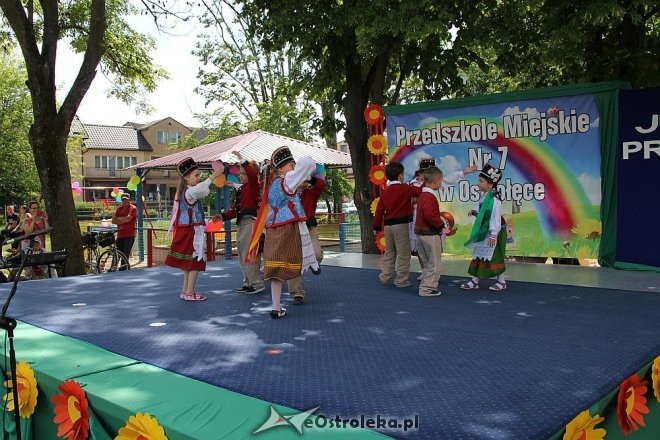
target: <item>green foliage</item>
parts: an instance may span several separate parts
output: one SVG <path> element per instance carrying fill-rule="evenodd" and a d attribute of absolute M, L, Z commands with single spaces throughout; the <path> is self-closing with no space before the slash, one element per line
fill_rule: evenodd
<path fill-rule="evenodd" d="M 23 67 L 14 55 L 0 57 L 0 155 L 2 159 L 0 163 L 0 203 L 4 206 L 8 204 L 23 204 L 38 196 L 40 185 L 39 180 L 27 134 L 32 122 L 31 100 L 27 90 L 24 86 L 26 77 Z"/>
<path fill-rule="evenodd" d="M 126 0 L 108 0 L 106 4 L 107 26 L 104 38 L 105 51 L 100 64 L 101 71 L 112 81 L 112 88 L 108 91 L 110 95 L 126 103 L 135 103 L 139 111 L 147 113 L 153 110 L 144 96 L 153 91 L 157 88 L 158 81 L 168 77 L 165 70 L 154 64 L 150 54 L 156 49 L 155 40 L 132 29 L 126 20 L 126 17 L 138 15 L 139 10 Z M 62 10 L 61 16 L 63 29 L 63 37 L 69 38 L 71 46 L 76 53 L 85 53 L 89 37 L 90 1 L 73 0 L 67 8 Z"/>
<path fill-rule="evenodd" d="M 479 73 L 474 70 L 466 71 L 467 82 L 483 83 L 484 78 L 494 87 L 485 87 L 484 91 L 505 91 L 514 88 L 519 89 L 549 86 L 588 81 L 593 82 L 624 79 L 636 87 L 652 87 L 660 84 L 657 72 L 660 67 L 660 9 L 656 2 L 645 0 L 601 0 L 589 2 L 578 2 L 562 0 L 545 1 L 517 0 L 498 4 L 484 10 L 479 23 L 464 34 L 464 41 L 487 61 Z M 473 86 L 467 86 L 466 93 L 473 92 Z"/>
<path fill-rule="evenodd" d="M 211 124 L 221 137 L 227 130 L 244 132 L 260 129 L 302 140 L 309 140 L 312 136 L 312 126 L 317 114 L 310 101 L 312 96 L 301 89 L 302 67 L 299 51 L 287 46 L 277 50 L 266 50 L 255 37 L 247 34 L 252 17 L 238 15 L 235 7 L 230 1 L 223 1 L 204 3 L 205 10 L 199 19 L 209 33 L 200 37 L 195 54 L 199 56 L 202 65 L 198 74 L 200 85 L 196 90 L 203 95 L 208 103 L 219 104 L 223 110 L 217 113 L 218 122 Z"/>
<path fill-rule="evenodd" d="M 332 201 L 334 210 L 337 214 L 342 212 L 342 201 L 344 197 L 351 196 L 354 189 L 348 180 L 346 171 L 342 169 L 329 169 L 326 173 L 326 186 L 321 196 L 327 202 Z"/>

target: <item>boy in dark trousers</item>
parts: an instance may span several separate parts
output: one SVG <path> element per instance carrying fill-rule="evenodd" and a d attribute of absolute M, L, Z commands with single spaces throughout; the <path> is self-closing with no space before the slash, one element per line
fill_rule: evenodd
<path fill-rule="evenodd" d="M 422 187 L 416 187 L 403 183 L 404 177 L 404 166 L 397 162 L 391 162 L 385 168 L 385 173 L 388 180 L 386 188 L 382 191 L 375 215 L 373 227 L 376 231 L 380 231 L 384 224 L 386 250 L 382 262 L 382 271 L 379 277 L 381 283 L 388 284 L 392 279 L 394 272 L 396 272 L 394 283 L 397 288 L 404 288 L 411 285 L 409 278 L 411 249 L 409 231 L 409 225 L 413 219 L 412 199 L 421 195 Z"/>

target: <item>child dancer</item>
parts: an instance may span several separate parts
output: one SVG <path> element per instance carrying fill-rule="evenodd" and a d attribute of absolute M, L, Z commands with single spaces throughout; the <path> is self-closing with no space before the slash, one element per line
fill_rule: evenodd
<path fill-rule="evenodd" d="M 177 188 L 172 215 L 171 227 L 174 226 L 174 235 L 170 250 L 165 260 L 165 264 L 183 270 L 184 276 L 180 298 L 187 301 L 201 301 L 207 298 L 195 292 L 195 288 L 198 272 L 205 270 L 206 264 L 205 240 L 204 225 L 204 213 L 201 199 L 210 193 L 209 187 L 213 180 L 224 172 L 224 166 L 216 167 L 211 176 L 200 183 L 200 170 L 192 158 L 186 158 L 176 166 L 181 178 Z"/>
<path fill-rule="evenodd" d="M 272 155 L 271 164 L 275 171 L 275 177 L 265 191 L 267 203 L 262 202 L 260 218 L 266 209 L 270 209 L 264 223 L 266 230 L 264 248 L 264 278 L 271 281 L 272 309 L 270 317 L 274 319 L 285 317 L 286 310 L 281 307 L 280 302 L 283 282 L 297 277 L 308 268 L 318 270 L 318 266 L 307 226 L 305 222 L 306 218 L 299 194 L 297 190 L 316 168 L 316 164 L 311 157 L 303 157 L 296 163 L 288 147 L 279 147 Z M 252 237 L 248 259 L 254 253 L 261 231 L 256 227 Z M 256 223 L 260 224 L 259 217 Z"/>
<path fill-rule="evenodd" d="M 503 274 L 506 268 L 504 263 L 507 236 L 506 231 L 506 226 L 501 216 L 501 199 L 496 187 L 502 176 L 501 170 L 487 162 L 479 176 L 478 187 L 483 193 L 476 219 L 470 236 L 465 245 L 473 250 L 473 259 L 470 264 L 468 273 L 473 276 L 471 280 L 461 284 L 460 288 L 466 290 L 479 289 L 479 279 L 497 277 L 497 282 L 488 288 L 497 291 L 504 290 L 507 286 Z"/>
<path fill-rule="evenodd" d="M 231 209 L 223 213 L 222 217 L 226 220 L 236 218 L 238 227 L 237 240 L 239 262 L 243 273 L 243 284 L 236 292 L 247 294 L 255 294 L 265 290 L 265 284 L 260 273 L 260 259 L 258 255 L 255 260 L 248 263 L 245 258 L 249 247 L 251 234 L 253 230 L 258 211 L 260 191 L 258 168 L 255 164 L 243 159 L 239 151 L 232 152 L 241 163 L 239 175 L 242 184 L 236 192 L 235 200 Z"/>
<path fill-rule="evenodd" d="M 410 247 L 409 224 L 413 219 L 412 198 L 419 197 L 422 192 L 422 188 L 402 183 L 404 178 L 404 166 L 397 162 L 390 162 L 385 168 L 385 173 L 388 180 L 387 186 L 382 192 L 375 213 L 373 226 L 374 230 L 379 231 L 384 223 L 386 250 L 382 262 L 382 271 L 379 277 L 381 283 L 386 284 L 390 282 L 395 271 L 396 275 L 394 283 L 397 288 L 404 288 L 411 285 L 409 278 L 411 252 Z"/>
<path fill-rule="evenodd" d="M 323 251 L 321 246 L 317 229 L 318 222 L 315 216 L 317 203 L 325 187 L 325 182 L 321 177 L 312 176 L 310 180 L 302 185 L 298 189 L 305 214 L 307 218 L 306 223 L 314 250 L 316 259 L 319 265 L 323 259 Z M 302 283 L 302 275 L 288 281 L 289 292 L 294 298 L 293 305 L 300 305 L 304 302 L 305 294 Z M 312 268 L 312 272 L 316 275 L 320 274 L 321 268 L 317 271 Z"/>

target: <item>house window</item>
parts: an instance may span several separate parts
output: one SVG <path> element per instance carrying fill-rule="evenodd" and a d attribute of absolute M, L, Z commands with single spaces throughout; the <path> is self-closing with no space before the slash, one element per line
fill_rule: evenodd
<path fill-rule="evenodd" d="M 133 166 L 137 165 L 137 157 L 131 157 L 131 166 Z"/>
<path fill-rule="evenodd" d="M 101 156 L 95 156 L 95 167 L 96 169 L 100 169 L 101 167 Z"/>
<path fill-rule="evenodd" d="M 117 157 L 117 168 L 120 169 L 124 168 L 124 164 L 123 157 L 119 156 L 121 157 Z"/>
<path fill-rule="evenodd" d="M 101 156 L 101 168 L 104 169 L 108 169 L 108 156 Z"/>
<path fill-rule="evenodd" d="M 157 133 L 157 144 L 174 144 L 180 141 L 182 137 L 182 132 L 178 131 L 159 130 Z"/>
<path fill-rule="evenodd" d="M 164 131 L 161 130 L 157 131 L 157 143 L 160 144 L 167 144 L 168 142 L 168 131 Z"/>

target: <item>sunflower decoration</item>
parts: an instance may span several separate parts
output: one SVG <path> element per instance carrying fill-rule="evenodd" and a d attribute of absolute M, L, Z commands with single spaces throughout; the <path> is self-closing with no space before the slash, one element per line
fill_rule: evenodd
<path fill-rule="evenodd" d="M 374 215 L 375 215 L 378 204 L 380 200 L 380 197 L 376 197 L 372 202 L 370 206 L 370 210 L 373 216 Z"/>
<path fill-rule="evenodd" d="M 382 253 L 384 253 L 386 249 L 386 243 L 385 236 L 384 232 L 380 231 L 376 236 L 376 243 L 378 250 Z"/>
<path fill-rule="evenodd" d="M 367 146 L 370 152 L 375 155 L 382 155 L 386 153 L 387 149 L 387 141 L 384 135 L 374 135 L 369 138 L 367 142 Z"/>
<path fill-rule="evenodd" d="M 381 186 L 385 185 L 387 180 L 385 172 L 385 167 L 382 165 L 376 165 L 371 168 L 369 174 L 369 178 L 372 183 L 376 186 Z"/>
<path fill-rule="evenodd" d="M 592 416 L 587 409 L 576 416 L 572 421 L 567 424 L 563 440 L 603 440 L 606 434 L 606 430 L 602 428 L 594 429 L 596 425 L 602 422 L 604 418 L 598 415 Z"/>
<path fill-rule="evenodd" d="M 644 397 L 647 391 L 647 381 L 639 378 L 636 373 L 621 383 L 618 395 L 617 404 L 617 419 L 622 432 L 626 435 L 639 429 L 638 425 L 645 426 L 643 415 L 650 413 L 646 403 L 646 398 Z"/>
<path fill-rule="evenodd" d="M 18 363 L 16 369 L 19 410 L 20 417 L 28 419 L 33 414 L 36 406 L 38 393 L 37 384 L 34 372 L 27 362 L 22 361 Z M 2 398 L 7 402 L 7 409 L 12 412 L 15 407 L 12 391 L 14 381 L 10 379 L 3 383 L 9 392 Z"/>
<path fill-rule="evenodd" d="M 585 219 L 585 220 L 578 225 L 578 226 L 571 229 L 572 233 L 581 237 L 593 240 L 600 238 L 602 234 L 602 225 L 601 221 L 594 219 Z"/>
<path fill-rule="evenodd" d="M 73 380 L 67 380 L 58 386 L 60 393 L 50 399 L 55 406 L 54 411 L 55 415 L 53 422 L 58 425 L 57 435 L 68 440 L 84 440 L 88 438 L 89 434 L 89 409 L 86 394 L 79 383 Z"/>
<path fill-rule="evenodd" d="M 382 123 L 384 119 L 385 115 L 383 110 L 381 106 L 376 104 L 370 104 L 365 108 L 364 113 L 364 118 L 368 125 L 374 125 Z"/>
<path fill-rule="evenodd" d="M 124 427 L 119 429 L 118 435 L 114 440 L 167 440 L 164 430 L 158 423 L 157 419 L 152 417 L 146 413 L 138 413 L 129 417 L 128 421 Z"/>
<path fill-rule="evenodd" d="M 658 402 L 660 402 L 660 356 L 655 358 L 655 359 L 652 365 L 652 375 L 651 373 L 652 381 L 652 385 L 654 392 L 654 394 Z"/>

